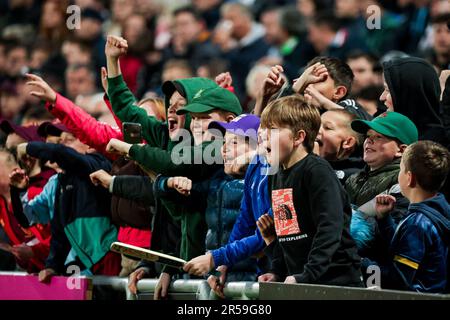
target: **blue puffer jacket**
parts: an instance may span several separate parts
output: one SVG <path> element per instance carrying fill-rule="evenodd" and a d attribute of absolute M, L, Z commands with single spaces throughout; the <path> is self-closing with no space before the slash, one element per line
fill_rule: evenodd
<path fill-rule="evenodd" d="M 257 154 L 247 169 L 244 183 L 245 187 L 244 192 L 244 196 L 241 204 L 240 213 L 235 223 L 227 244 L 217 249 L 211 251 L 214 259 L 215 265 L 223 265 L 232 266 L 244 259 L 261 252 L 265 246 L 264 241 L 255 223 L 263 214 L 271 212 L 271 204 L 268 189 L 268 173 L 269 166 L 265 159 Z"/>
<path fill-rule="evenodd" d="M 232 230 L 237 218 L 240 213 L 241 203 L 244 192 L 244 179 L 235 179 L 227 175 L 221 170 L 216 173 L 209 181 L 206 213 L 205 214 L 208 229 L 206 237 L 206 250 L 213 250 L 221 247 L 227 244 Z M 256 277 L 256 260 L 252 258 L 247 258 L 237 263 L 228 270 L 228 281 L 254 281 Z"/>

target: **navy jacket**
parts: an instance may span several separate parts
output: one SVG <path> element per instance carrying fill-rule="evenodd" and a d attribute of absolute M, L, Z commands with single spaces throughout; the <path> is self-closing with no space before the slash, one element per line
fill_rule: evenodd
<path fill-rule="evenodd" d="M 383 288 L 400 289 L 431 293 L 444 293 L 447 284 L 448 268 L 448 248 L 450 241 L 450 206 L 441 193 L 434 197 L 423 202 L 410 205 L 406 218 L 396 228 L 390 216 L 378 221 L 380 230 L 387 240 L 390 239 L 391 264 L 381 266 L 382 275 L 381 284 Z"/>
<path fill-rule="evenodd" d="M 55 211 L 51 223 L 52 238 L 50 245 L 50 253 L 46 263 L 46 268 L 51 268 L 63 274 L 64 263 L 71 248 L 73 248 L 85 267 L 89 268 L 101 260 L 109 250 L 111 243 L 117 240 L 117 230 L 111 222 L 111 197 L 108 191 L 101 187 L 96 187 L 90 182 L 89 174 L 100 169 L 111 171 L 111 163 L 102 155 L 98 153 L 88 154 L 81 154 L 73 149 L 60 144 L 56 144 L 37 142 L 30 142 L 27 146 L 27 154 L 43 161 L 56 162 L 65 172 L 58 175 L 58 186 L 55 197 Z"/>

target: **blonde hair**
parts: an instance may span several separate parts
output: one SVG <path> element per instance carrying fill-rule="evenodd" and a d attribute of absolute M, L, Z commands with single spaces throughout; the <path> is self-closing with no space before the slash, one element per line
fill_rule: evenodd
<path fill-rule="evenodd" d="M 309 105 L 302 96 L 288 96 L 273 101 L 266 107 L 261 116 L 261 128 L 269 128 L 275 125 L 282 128 L 288 128 L 295 134 L 301 130 L 305 131 L 306 135 L 303 144 L 305 148 L 308 152 L 312 152 L 315 140 L 320 128 L 321 123 L 321 119 L 319 111 L 316 107 Z"/>
<path fill-rule="evenodd" d="M 355 138 L 357 146 L 361 146 L 363 144 L 364 140 L 364 136 L 361 134 L 353 130 L 351 126 L 351 122 L 358 119 L 358 117 L 354 114 L 344 109 L 339 109 L 335 108 L 337 109 L 331 109 L 325 112 L 332 112 L 343 115 L 348 121 L 345 125 L 346 130 Z"/>
<path fill-rule="evenodd" d="M 153 103 L 155 107 L 151 109 L 155 112 L 155 117 L 159 120 L 165 121 L 166 119 L 166 112 L 164 102 L 162 99 L 153 97 L 146 97 L 148 98 L 144 98 L 138 102 L 138 106 L 142 106 L 144 104 L 148 102 Z"/>

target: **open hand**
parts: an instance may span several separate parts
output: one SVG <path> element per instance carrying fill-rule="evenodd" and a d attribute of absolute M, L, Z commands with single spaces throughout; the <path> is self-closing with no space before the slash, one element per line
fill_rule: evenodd
<path fill-rule="evenodd" d="M 223 299 L 225 299 L 224 291 L 224 287 L 226 282 L 227 274 L 227 266 L 223 265 L 217 268 L 216 271 L 220 272 L 220 276 L 219 277 L 212 275 L 208 277 L 207 281 L 210 287 L 214 292 L 216 295 Z"/>
<path fill-rule="evenodd" d="M 142 279 L 147 275 L 146 269 L 144 268 L 139 268 L 129 275 L 128 287 L 131 293 L 135 295 L 137 294 L 137 282 Z"/>
<path fill-rule="evenodd" d="M 26 74 L 27 80 L 26 84 L 34 87 L 34 90 L 30 92 L 31 95 L 48 102 L 53 103 L 56 101 L 56 97 L 57 97 L 56 93 L 50 86 L 47 82 L 46 82 L 40 77 L 36 75 L 30 74 Z"/>
<path fill-rule="evenodd" d="M 308 67 L 298 79 L 294 80 L 293 90 L 298 93 L 302 93 L 308 85 L 318 83 L 326 80 L 329 75 L 326 66 L 319 62 L 309 67 Z"/>
<path fill-rule="evenodd" d="M 194 275 L 201 276 L 205 275 L 206 274 L 212 270 L 215 266 L 214 264 L 214 260 L 211 254 L 212 253 L 207 253 L 204 255 L 199 256 L 195 258 L 194 258 L 187 262 L 183 268 L 184 271 Z"/>
<path fill-rule="evenodd" d="M 261 93 L 263 97 L 268 98 L 272 97 L 275 94 L 280 91 L 285 82 L 283 75 L 284 70 L 282 66 L 280 65 L 276 65 L 271 68 L 271 70 L 264 81 L 264 83 L 262 87 L 262 91 Z"/>
<path fill-rule="evenodd" d="M 9 176 L 11 185 L 19 189 L 24 189 L 28 187 L 29 182 L 29 178 L 26 173 L 25 170 L 19 168 L 15 168 L 11 173 Z"/>

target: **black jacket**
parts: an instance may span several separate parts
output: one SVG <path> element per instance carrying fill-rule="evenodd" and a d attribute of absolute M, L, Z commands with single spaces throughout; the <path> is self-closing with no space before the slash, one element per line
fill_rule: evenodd
<path fill-rule="evenodd" d="M 63 272 L 64 263 L 71 247 L 73 248 L 85 267 L 89 268 L 101 260 L 110 249 L 112 242 L 117 241 L 117 229 L 111 224 L 110 202 L 112 198 L 106 189 L 94 186 L 88 177 L 92 172 L 102 169 L 110 172 L 111 166 L 109 160 L 99 153 L 81 154 L 69 147 L 59 144 L 36 142 L 30 142 L 27 146 L 27 154 L 43 161 L 55 162 L 66 172 L 58 174 L 58 186 L 55 198 L 55 211 L 51 223 L 52 236 L 50 246 L 50 253 L 46 263 L 46 268 L 52 268 L 58 272 Z"/>
<path fill-rule="evenodd" d="M 113 190 L 113 194 L 125 199 L 139 203 L 145 206 L 153 207 L 153 213 L 151 222 L 152 236 L 150 249 L 156 251 L 175 255 L 179 250 L 181 234 L 180 223 L 175 221 L 158 199 L 154 197 L 153 186 L 153 181 L 147 176 L 116 176 L 114 179 Z M 155 264 L 148 261 L 142 261 L 137 268 L 145 267 L 149 276 L 155 276 L 162 271 L 163 266 L 159 264 Z M 176 270 L 168 270 L 176 274 Z"/>
<path fill-rule="evenodd" d="M 393 59 L 383 64 L 385 78 L 391 94 L 395 111 L 400 113 L 411 119 L 417 127 L 419 134 L 419 140 L 430 140 L 445 144 L 445 132 L 442 120 L 442 115 L 440 105 L 440 85 L 437 73 L 431 65 L 423 59 L 412 57 Z"/>
<path fill-rule="evenodd" d="M 348 178 L 352 175 L 360 172 L 364 169 L 366 164 L 361 157 L 348 157 L 350 158 L 340 160 L 332 161 L 328 161 L 331 166 L 335 172 L 340 182 L 344 187 Z"/>
<path fill-rule="evenodd" d="M 145 193 L 145 197 L 140 196 L 141 187 L 146 186 L 140 182 L 143 180 L 150 179 L 134 161 L 129 161 L 122 157 L 112 163 L 112 169 L 111 174 L 116 176 L 114 179 L 111 203 L 111 209 L 112 219 L 115 224 L 121 226 L 130 226 L 134 228 L 142 229 L 146 230 L 150 229 L 154 211 L 155 202 L 152 192 Z M 121 178 L 125 176 L 127 178 Z"/>
<path fill-rule="evenodd" d="M 272 259 L 272 272 L 283 279 L 288 275 L 293 275 L 298 283 L 314 283 L 318 284 L 360 286 L 359 256 L 349 230 L 351 215 L 351 209 L 347 195 L 329 164 L 324 160 L 315 155 L 311 154 L 287 170 L 281 170 L 275 175 L 269 177 L 269 187 L 277 236 L 277 240 L 271 243 L 265 250 Z"/>

